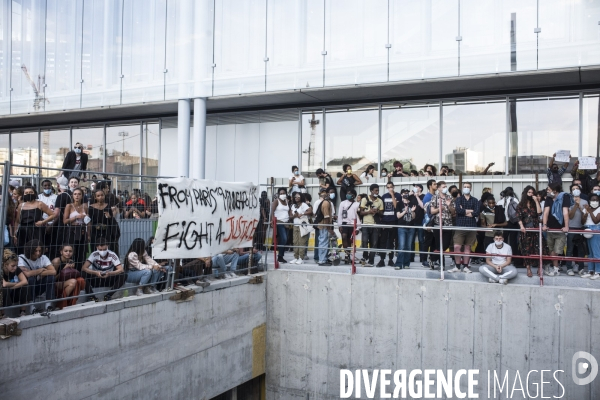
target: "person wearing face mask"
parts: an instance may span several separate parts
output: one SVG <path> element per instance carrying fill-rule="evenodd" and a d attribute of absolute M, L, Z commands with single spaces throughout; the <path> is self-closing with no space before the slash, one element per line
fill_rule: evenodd
<path fill-rule="evenodd" d="M 389 173 L 388 175 L 388 170 L 386 168 L 382 168 L 380 173 L 380 177 L 383 178 L 384 178 L 388 177 Z"/>
<path fill-rule="evenodd" d="M 415 201 L 417 205 L 415 212 L 414 226 L 421 227 L 423 223 L 425 213 L 423 200 L 426 196 L 422 193 L 423 191 L 423 186 L 420 184 L 415 184 L 411 190 L 410 195 L 411 199 Z M 425 237 L 424 233 L 426 233 L 424 229 L 416 228 L 414 236 L 418 239 L 419 247 L 420 251 L 423 251 L 424 247 Z M 415 243 L 414 239 L 411 243 L 411 252 L 410 262 L 415 262 L 416 255 L 415 248 Z"/>
<path fill-rule="evenodd" d="M 554 183 L 547 187 L 547 197 L 545 204 L 543 218 L 543 230 L 548 233 L 546 238 L 551 256 L 563 256 L 566 243 L 566 238 L 565 233 L 569 232 L 569 209 L 572 204 L 571 197 L 567 194 L 566 196 L 562 191 L 562 184 Z M 552 260 L 553 270 L 546 269 L 545 274 L 549 276 L 559 275 L 559 264 L 558 260 Z"/>
<path fill-rule="evenodd" d="M 374 249 L 378 247 L 379 235 L 380 235 L 379 228 L 370 225 L 378 224 L 384 209 L 383 202 L 379 196 L 379 186 L 376 184 L 371 184 L 370 189 L 370 194 L 361 200 L 360 207 L 360 214 L 363 218 L 362 225 L 361 247 L 364 248 L 362 261 L 366 267 L 373 267 L 376 253 L 375 251 L 368 251 L 368 248 Z"/>
<path fill-rule="evenodd" d="M 479 272 L 485 277 L 487 277 L 490 283 L 498 283 L 506 285 L 510 279 L 517 277 L 517 269 L 511 263 L 512 250 L 510 246 L 504 242 L 503 233 L 497 230 L 493 235 L 494 242 L 489 244 L 486 249 L 486 254 L 491 257 L 486 257 L 486 265 L 484 265 L 479 268 Z"/>
<path fill-rule="evenodd" d="M 452 238 L 452 231 L 448 229 L 443 229 L 441 243 L 440 241 L 439 228 L 441 215 L 442 225 L 444 227 L 453 227 L 452 216 L 455 211 L 452 198 L 449 194 L 448 188 L 445 181 L 437 182 L 438 193 L 432 196 L 430 203 L 430 211 L 433 217 L 433 236 L 435 244 L 435 249 L 442 254 L 450 245 Z M 438 265 L 440 260 L 440 254 L 430 254 L 431 261 Z M 432 268 L 433 264 L 430 264 L 430 268 Z"/>
<path fill-rule="evenodd" d="M 43 191 L 38 196 L 38 200 L 45 204 L 54 212 L 57 195 L 53 193 L 51 180 L 46 179 L 42 181 L 42 187 Z M 44 242 L 49 246 L 52 242 L 52 234 L 54 221 L 50 221 L 47 226 L 47 228 L 45 231 Z M 43 218 L 45 219 L 49 216 L 44 213 Z"/>
<path fill-rule="evenodd" d="M 411 242 L 414 243 L 415 229 L 413 227 L 416 214 L 417 202 L 414 198 L 409 195 L 409 189 L 401 189 L 401 200 L 397 202 L 396 210 L 397 223 L 398 227 L 397 234 L 398 250 L 399 250 L 395 264 L 396 269 L 405 269 L 410 267 L 411 249 Z"/>
<path fill-rule="evenodd" d="M 407 177 L 410 175 L 405 172 L 404 172 L 402 163 L 399 161 L 395 161 L 393 164 L 394 170 L 392 173 L 392 177 Z"/>
<path fill-rule="evenodd" d="M 480 211 L 479 200 L 471 195 L 472 184 L 468 182 L 464 182 L 462 190 L 462 196 L 456 198 L 455 202 L 456 218 L 456 226 L 468 228 L 476 228 Z M 455 256 L 456 266 L 447 272 L 460 272 L 460 266 L 462 261 L 463 268 L 462 272 L 471 273 L 469 266 L 471 247 L 475 244 L 476 238 L 476 231 L 474 230 L 456 230 L 453 235 L 454 243 L 454 253 L 461 253 L 461 247 L 464 246 L 464 252 L 465 256 Z"/>
<path fill-rule="evenodd" d="M 592 187 L 592 191 L 590 193 L 590 197 L 593 194 L 600 196 L 600 187 L 599 185 L 595 185 Z"/>
<path fill-rule="evenodd" d="M 485 251 L 490 244 L 494 241 L 494 232 L 503 232 L 497 228 L 505 227 L 507 224 L 505 217 L 503 208 L 499 205 L 497 205 L 494 196 L 490 194 L 491 195 L 486 196 L 486 201 L 482 206 L 480 217 L 480 226 L 489 229 L 494 229 L 494 231 L 490 231 L 488 230 L 483 232 L 483 239 L 481 239 L 482 249 L 481 251 Z"/>
<path fill-rule="evenodd" d="M 401 194 L 394 191 L 395 186 L 393 182 L 389 181 L 386 185 L 387 192 L 380 197 L 383 203 L 383 212 L 380 224 L 392 226 L 397 226 L 397 217 L 396 210 L 398 202 L 402 201 Z M 394 262 L 393 259 L 395 246 L 394 242 L 397 242 L 397 228 L 380 228 L 380 235 L 378 245 L 381 249 L 390 249 L 389 256 L 388 266 L 394 266 Z M 380 254 L 381 259 L 375 267 L 385 267 L 385 262 L 386 252 L 382 251 Z"/>
<path fill-rule="evenodd" d="M 277 230 L 276 235 L 277 235 L 278 251 L 278 262 L 283 263 L 287 263 L 287 261 L 283 258 L 285 253 L 287 242 L 287 229 L 285 224 L 289 222 L 289 204 L 287 200 L 287 190 L 284 188 L 278 188 L 278 197 L 273 202 L 271 208 L 271 215 L 275 217 L 277 224 L 273 228 Z M 272 221 L 269 222 L 272 226 Z"/>
<path fill-rule="evenodd" d="M 289 182 L 290 194 L 293 194 L 295 192 L 299 192 L 306 193 L 305 183 L 305 179 L 303 175 L 301 175 L 298 166 L 292 166 L 292 171 L 293 175 L 290 177 Z"/>
<path fill-rule="evenodd" d="M 550 166 L 547 170 L 548 182 L 549 185 L 554 184 L 558 184 L 562 185 L 562 176 L 566 170 L 569 164 L 568 162 L 563 165 L 560 169 L 555 162 L 556 153 L 554 153 L 550 162 Z"/>
<path fill-rule="evenodd" d="M 83 145 L 79 142 L 75 144 L 75 145 L 73 150 L 68 152 L 64 160 L 62 167 L 64 176 L 69 178 L 76 177 L 78 178 L 81 177 L 85 178 L 85 172 L 87 168 L 88 159 L 88 155 L 83 152 Z"/>
<path fill-rule="evenodd" d="M 332 227 L 333 221 L 333 213 L 334 207 L 330 198 L 330 194 L 326 188 L 320 188 L 320 198 L 315 203 L 315 216 L 314 221 L 316 233 L 318 228 L 318 235 L 315 236 L 315 240 L 318 241 L 318 249 L 314 249 L 318 256 L 318 266 L 331 265 L 331 263 L 327 258 L 327 254 L 329 249 L 329 241 L 331 237 L 336 237 Z"/>
<path fill-rule="evenodd" d="M 343 167 L 344 174 L 338 179 L 337 184 L 340 185 L 340 197 L 341 201 L 345 201 L 348 190 L 353 189 L 357 185 L 362 184 L 362 180 L 353 172 L 351 166 L 348 164 L 344 164 Z"/>
<path fill-rule="evenodd" d="M 537 229 L 539 226 L 539 215 L 542 215 L 542 208 L 536 195 L 534 186 L 526 186 L 523 191 L 521 199 L 517 206 L 517 212 L 519 223 L 520 232 L 518 238 L 518 243 L 520 254 L 524 256 L 538 256 L 540 251 L 539 236 Z M 531 267 L 537 264 L 539 260 L 528 258 L 523 259 L 523 265 L 527 268 L 527 277 L 533 277 Z M 543 254 L 547 254 L 546 238 L 542 237 L 542 250 Z"/>
<path fill-rule="evenodd" d="M 302 264 L 305 256 L 310 234 L 302 235 L 300 228 L 301 224 L 309 224 L 308 216 L 312 215 L 312 207 L 305 202 L 304 194 L 297 192 L 292 194 L 293 203 L 289 210 L 289 217 L 292 218 L 294 223 L 293 230 L 294 259 L 289 264 Z"/>
<path fill-rule="evenodd" d="M 108 245 L 104 239 L 100 238 L 96 244 L 96 251 L 92 252 L 84 264 L 82 270 L 82 274 L 86 284 L 85 291 L 87 295 L 91 295 L 91 300 L 98 302 L 99 300 L 93 293 L 93 287 L 110 287 L 111 291 L 104 296 L 104 301 L 112 300 L 123 297 L 122 290 L 118 290 L 125 282 L 127 278 L 127 273 L 125 273 L 119 257 L 113 252 L 108 249 Z"/>
<path fill-rule="evenodd" d="M 44 203 L 38 200 L 37 193 L 33 187 L 27 186 L 24 190 L 23 203 L 21 203 L 17 211 L 17 217 L 16 224 L 18 228 L 15 245 L 16 245 L 19 253 L 21 253 L 26 243 L 34 239 L 40 240 L 42 243 L 45 236 L 45 226 L 55 218 L 53 211 Z M 45 219 L 43 215 L 47 216 Z"/>
<path fill-rule="evenodd" d="M 570 189 L 572 195 L 573 203 L 569 208 L 569 229 L 583 230 L 582 211 L 588 204 L 586 200 L 582 198 L 581 187 L 576 184 L 571 184 Z M 586 253 L 584 237 L 581 233 L 568 232 L 567 237 L 567 248 L 566 257 L 573 257 L 575 254 L 574 250 L 576 250 L 576 257 L 584 257 Z M 567 274 L 574 277 L 575 273 L 573 270 L 573 261 L 567 261 Z M 580 271 L 584 269 L 584 263 L 581 261 L 577 262 Z"/>
<path fill-rule="evenodd" d="M 585 206 L 582 212 L 582 222 L 584 222 L 586 227 L 597 233 L 600 231 L 600 196 L 594 194 L 589 197 L 589 205 Z M 589 251 L 589 258 L 600 259 L 600 234 L 593 234 L 591 237 L 587 239 Z M 588 262 L 588 271 L 581 274 L 581 278 L 587 278 L 595 280 L 600 278 L 600 262 Z"/>
<path fill-rule="evenodd" d="M 356 220 L 357 230 L 361 228 L 361 222 L 358 213 L 360 204 L 355 201 L 357 194 L 354 189 L 349 189 L 346 195 L 346 200 L 340 203 L 338 214 L 338 228 L 342 237 L 342 243 L 346 252 L 345 263 L 347 264 L 351 262 L 349 255 L 351 253 L 352 241 L 352 235 L 357 234 L 354 230 L 354 223 Z"/>

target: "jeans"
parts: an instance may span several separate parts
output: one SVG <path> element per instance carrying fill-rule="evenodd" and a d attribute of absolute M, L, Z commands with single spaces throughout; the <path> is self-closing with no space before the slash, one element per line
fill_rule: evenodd
<path fill-rule="evenodd" d="M 574 248 L 577 247 L 578 253 L 578 257 L 582 257 L 585 255 L 583 249 L 583 236 L 578 233 L 567 233 L 567 250 L 566 257 L 572 257 Z M 569 261 L 567 264 L 567 269 L 569 270 L 573 269 L 574 261 Z M 584 263 L 580 261 L 577 263 L 580 270 L 584 268 Z M 583 229 L 581 228 L 573 228 L 576 229 Z"/>
<path fill-rule="evenodd" d="M 315 227 L 314 234 L 314 239 L 315 247 L 318 247 L 319 239 L 318 239 L 320 231 L 321 230 Z M 314 251 L 314 257 L 313 255 L 314 260 L 318 262 L 319 258 L 319 253 L 318 249 L 315 248 Z"/>
<path fill-rule="evenodd" d="M 414 236 L 418 238 L 419 248 L 419 252 L 426 251 L 425 249 L 424 251 L 425 243 L 425 231 L 424 229 L 416 228 Z M 416 255 L 415 250 L 415 244 L 414 239 L 411 243 L 411 250 L 414 252 L 411 255 L 410 261 L 414 263 Z M 419 257 L 421 262 L 425 261 L 427 258 L 427 256 L 424 257 L 423 258 L 421 254 Z"/>
<path fill-rule="evenodd" d="M 239 256 L 239 257 L 237 261 L 237 266 L 238 266 L 246 268 L 248 267 L 249 255 L 250 254 L 246 254 Z M 252 266 L 255 267 L 257 266 L 262 257 L 262 253 L 254 253 L 253 256 L 252 262 Z"/>
<path fill-rule="evenodd" d="M 212 258 L 212 266 L 215 271 L 214 272 L 217 277 L 219 272 L 218 270 L 222 270 L 223 274 L 227 268 L 226 269 L 227 264 L 231 264 L 230 269 L 231 271 L 235 271 L 237 269 L 237 265 L 239 260 L 239 254 L 235 251 L 230 254 L 218 254 Z"/>
<path fill-rule="evenodd" d="M 55 276 L 50 275 L 46 276 L 40 276 L 41 280 L 37 281 L 38 276 L 31 277 L 27 278 L 28 282 L 29 297 L 33 302 L 37 296 L 45 293 L 46 300 L 54 300 L 55 298 L 54 284 L 55 280 Z"/>
<path fill-rule="evenodd" d="M 287 232 L 286 227 L 285 225 L 277 224 L 277 242 L 278 254 L 278 258 L 283 258 L 288 239 L 287 236 Z"/>
<path fill-rule="evenodd" d="M 321 229 L 319 233 L 318 244 L 319 263 L 325 263 L 327 260 L 327 255 L 329 248 L 329 244 L 330 232 L 326 229 Z"/>
<path fill-rule="evenodd" d="M 589 254 L 590 258 L 600 259 L 600 235 L 594 234 L 592 238 L 588 239 Z M 590 272 L 595 271 L 595 273 L 600 273 L 600 262 L 588 262 L 588 269 Z M 600 225 L 594 225 L 590 226 L 591 230 L 596 231 L 600 231 Z"/>
<path fill-rule="evenodd" d="M 141 270 L 129 270 L 127 275 L 126 282 L 135 284 L 136 285 L 146 285 L 150 282 L 154 283 L 158 280 L 161 271 L 152 269 L 145 269 Z"/>
<path fill-rule="evenodd" d="M 394 266 L 402 268 L 410 266 L 411 252 L 410 254 L 411 246 L 411 242 L 415 242 L 414 241 L 415 230 L 411 228 L 398 228 L 398 248 L 399 252 Z"/>
<path fill-rule="evenodd" d="M 379 229 L 375 227 L 370 227 L 367 225 L 362 225 L 362 242 L 361 244 L 364 249 L 363 254 L 363 258 L 367 259 L 370 264 L 374 263 L 376 252 L 374 251 L 367 251 L 368 248 L 375 249 L 377 248 L 379 239 Z"/>

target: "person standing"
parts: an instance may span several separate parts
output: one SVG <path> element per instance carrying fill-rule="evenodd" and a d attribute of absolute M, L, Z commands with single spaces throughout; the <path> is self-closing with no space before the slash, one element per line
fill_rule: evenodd
<path fill-rule="evenodd" d="M 461 258 L 463 267 L 462 272 L 471 273 L 469 266 L 471 247 L 475 244 L 476 236 L 477 219 L 480 213 L 479 204 L 479 200 L 471 195 L 472 184 L 468 182 L 464 182 L 462 190 L 462 196 L 457 197 L 455 201 L 456 219 L 456 227 L 471 228 L 473 230 L 456 230 L 453 235 L 454 245 L 454 253 L 461 253 L 461 247 L 464 246 L 464 256 L 456 255 L 455 260 L 456 264 L 454 268 L 447 272 L 460 272 Z"/>
<path fill-rule="evenodd" d="M 77 270 L 80 271 L 85 260 L 86 244 L 86 240 L 88 236 L 87 229 L 87 223 L 89 222 L 88 211 L 88 204 L 83 202 L 83 191 L 79 188 L 74 189 L 72 194 L 73 198 L 73 202 L 67 205 L 63 218 L 63 224 L 69 226 L 69 233 L 67 243 L 73 244 L 73 258 Z"/>
<path fill-rule="evenodd" d="M 64 176 L 69 179 L 73 177 L 81 178 L 79 177 L 85 178 L 85 171 L 87 170 L 88 156 L 87 154 L 83 153 L 83 145 L 78 142 L 75 145 L 73 150 L 68 152 L 64 159 L 62 167 Z"/>
<path fill-rule="evenodd" d="M 600 230 L 600 204 L 600 196 L 594 194 L 589 197 L 589 204 L 584 209 L 582 217 L 582 221 L 585 220 L 585 225 L 596 233 Z M 589 257 L 595 259 L 600 259 L 600 234 L 593 234 L 588 240 L 589 253 Z M 581 277 L 595 280 L 600 278 L 600 262 L 588 262 L 588 272 L 582 274 Z"/>
<path fill-rule="evenodd" d="M 570 190 L 573 197 L 573 203 L 569 209 L 569 229 L 583 230 L 582 211 L 588 204 L 586 200 L 582 198 L 581 186 L 572 183 Z M 586 252 L 584 248 L 584 239 L 581 233 L 568 232 L 567 237 L 567 248 L 566 257 L 573 257 L 575 248 L 577 248 L 577 256 L 583 258 Z M 567 273 L 570 277 L 575 275 L 573 269 L 574 261 L 567 261 Z M 579 271 L 584 270 L 584 263 L 581 261 L 577 262 Z"/>
<path fill-rule="evenodd" d="M 425 196 L 422 192 L 424 187 L 420 184 L 415 184 L 411 191 L 410 196 L 417 204 L 415 212 L 415 217 L 413 226 L 415 226 L 415 232 L 414 236 L 418 240 L 420 252 L 424 247 L 424 234 L 426 230 L 422 229 L 424 217 L 424 205 L 423 200 Z M 416 254 L 415 249 L 415 239 L 411 243 L 411 250 L 413 251 L 411 254 L 411 262 L 415 261 Z"/>
<path fill-rule="evenodd" d="M 512 187 L 508 186 L 501 193 L 502 200 L 499 203 L 504 209 L 506 219 L 508 223 L 504 232 L 504 241 L 511 246 L 514 255 L 518 255 L 521 247 L 517 245 L 519 231 L 515 231 L 519 228 L 519 220 L 516 209 L 519 202 L 519 200 L 515 194 Z M 522 264 L 519 258 L 515 259 L 513 264 L 518 267 Z"/>
<path fill-rule="evenodd" d="M 106 202 L 104 191 L 98 188 L 94 194 L 94 201 L 89 207 L 89 216 L 91 220 L 90 227 L 88 230 L 88 237 L 92 249 L 96 248 L 101 239 L 107 243 L 109 249 L 119 255 L 119 246 L 120 230 L 116 218 L 118 211 L 117 205 L 111 207 Z"/>
<path fill-rule="evenodd" d="M 430 209 L 433 216 L 433 235 L 435 243 L 435 250 L 439 251 L 439 254 L 432 255 L 432 261 L 439 263 L 440 261 L 440 257 L 449 246 L 452 239 L 452 231 L 449 229 L 443 229 L 441 241 L 439 233 L 440 221 L 441 218 L 442 227 L 449 227 L 453 226 L 452 220 L 452 216 L 454 212 L 453 199 L 449 194 L 447 184 L 443 181 L 437 182 L 438 192 L 436 195 L 432 196 L 431 201 Z"/>
<path fill-rule="evenodd" d="M 348 164 L 344 164 L 343 168 L 344 174 L 338 179 L 337 184 L 341 186 L 340 189 L 340 197 L 341 201 L 345 201 L 347 192 L 351 189 L 354 189 L 355 186 L 362 184 L 361 180 L 357 175 L 353 173 L 351 166 Z"/>
<path fill-rule="evenodd" d="M 312 208 L 305 201 L 304 193 L 295 192 L 292 194 L 293 202 L 289 211 L 289 217 L 292 218 L 294 223 L 293 230 L 294 259 L 289 263 L 294 264 L 303 264 L 304 257 L 306 253 L 309 238 L 310 234 L 302 235 L 300 228 L 303 223 L 308 225 L 308 216 L 312 215 Z"/>
<path fill-rule="evenodd" d="M 38 196 L 33 187 L 28 186 L 24 188 L 23 202 L 18 206 L 16 224 L 18 228 L 15 241 L 19 253 L 22 253 L 26 243 L 36 239 L 43 243 L 45 226 L 54 219 L 54 213 L 46 204 L 38 200 Z M 43 246 L 42 253 L 45 249 L 45 246 Z M 43 214 L 48 217 L 43 218 Z"/>
<path fill-rule="evenodd" d="M 414 245 L 414 230 L 413 226 L 416 213 L 417 203 L 414 199 L 409 196 L 409 189 L 401 189 L 401 200 L 397 202 L 396 210 L 397 223 L 398 227 L 397 231 L 398 253 L 395 265 L 396 268 L 401 269 L 410 267 L 411 247 L 411 241 Z"/>
<path fill-rule="evenodd" d="M 273 202 L 271 208 L 271 215 L 273 215 L 276 221 L 276 225 L 272 229 L 276 229 L 276 233 L 278 248 L 278 262 L 283 263 L 287 263 L 287 261 L 283 258 L 285 253 L 287 242 L 287 232 L 286 225 L 289 221 L 289 204 L 287 200 L 287 190 L 283 187 L 278 189 L 278 197 Z M 274 221 L 270 221 L 271 226 Z"/>
<path fill-rule="evenodd" d="M 430 211 L 430 204 L 432 197 L 437 191 L 437 182 L 433 179 L 429 179 L 427 182 L 427 192 L 422 199 L 424 214 L 424 216 L 429 208 Z M 435 244 L 434 234 L 431 229 L 422 229 L 423 233 L 423 243 L 422 248 L 420 242 L 420 251 L 429 253 L 433 252 L 435 248 L 434 244 Z M 421 255 L 420 253 L 419 257 L 423 267 L 428 267 L 431 269 L 434 267 L 432 261 L 428 261 L 428 258 L 432 260 L 432 257 L 425 254 Z"/>
<path fill-rule="evenodd" d="M 63 221 L 64 213 L 68 204 L 72 203 L 72 196 L 69 190 L 69 182 L 67 178 L 62 176 L 57 179 L 57 186 L 59 193 L 56 198 L 55 203 L 52 236 L 50 247 L 49 258 L 52 260 L 60 256 L 60 249 L 64 243 L 68 243 L 68 237 L 64 222 Z M 77 182 L 74 178 L 73 182 Z"/>
<path fill-rule="evenodd" d="M 53 190 L 51 181 L 47 179 L 42 181 L 42 187 L 43 191 L 38 196 L 38 200 L 44 203 L 54 213 L 56 199 L 57 195 L 53 193 Z M 44 242 L 48 249 L 48 251 L 53 242 L 52 240 L 55 220 L 51 220 L 53 221 L 49 221 L 46 227 L 44 235 Z M 48 214 L 44 213 L 42 217 L 44 219 L 48 219 Z"/>
<path fill-rule="evenodd" d="M 371 184 L 370 189 L 370 195 L 362 199 L 360 205 L 360 214 L 363 218 L 362 224 L 363 228 L 361 231 L 362 235 L 361 245 L 364 249 L 363 254 L 363 259 L 366 267 L 372 267 L 374 264 L 374 259 L 377 251 L 368 251 L 368 248 L 376 249 L 378 245 L 380 232 L 379 228 L 371 225 L 378 224 L 384 209 L 382 200 L 379 197 L 379 186 L 376 184 Z"/>
<path fill-rule="evenodd" d="M 346 200 L 340 203 L 338 214 L 338 226 L 342 239 L 343 246 L 346 253 L 345 262 L 350 264 L 350 259 L 349 255 L 352 247 L 351 242 L 352 236 L 357 233 L 354 229 L 354 224 L 356 221 L 356 230 L 360 229 L 361 223 L 358 213 L 359 207 L 359 203 L 355 201 L 357 195 L 355 189 L 349 189 L 346 195 Z"/>
<path fill-rule="evenodd" d="M 493 229 L 495 231 L 483 231 L 483 239 L 481 239 L 481 246 L 483 249 L 487 249 L 489 245 L 494 242 L 494 236 L 496 232 L 503 232 L 497 228 L 505 227 L 507 224 L 502 206 L 496 204 L 495 196 L 491 195 L 486 196 L 486 201 L 482 203 L 482 208 L 480 214 L 480 226 L 484 228 Z M 480 240 L 478 236 L 478 241 Z"/>
<path fill-rule="evenodd" d="M 562 176 L 570 163 L 566 162 L 560 169 L 555 162 L 556 153 L 554 153 L 550 162 L 550 166 L 547 170 L 548 183 L 549 185 L 554 184 L 558 184 L 562 185 Z"/>
<path fill-rule="evenodd" d="M 518 238 L 518 242 L 520 249 L 520 254 L 524 256 L 539 256 L 540 251 L 539 232 L 530 230 L 539 226 L 539 216 L 543 213 L 534 188 L 527 185 L 523 191 L 521 199 L 517 207 L 517 212 L 519 220 L 519 227 L 521 231 Z M 522 260 L 524 265 L 527 269 L 527 276 L 532 277 L 531 267 L 538 261 L 530 258 L 526 258 Z M 542 251 L 547 255 L 546 246 L 546 239 L 542 236 Z"/>
<path fill-rule="evenodd" d="M 386 249 L 390 250 L 389 257 L 388 266 L 394 266 L 393 257 L 394 253 L 393 249 L 395 248 L 394 243 L 397 238 L 397 229 L 393 228 L 397 225 L 397 215 L 396 213 L 397 203 L 403 199 L 400 194 L 395 192 L 394 188 L 394 184 L 391 180 L 386 185 L 387 192 L 381 197 L 384 209 L 381 220 L 381 224 L 390 226 L 390 228 L 380 228 L 380 237 L 378 246 L 382 249 Z M 381 259 L 376 266 L 381 267 L 385 266 L 385 262 L 386 252 L 381 250 L 380 255 Z"/>
<path fill-rule="evenodd" d="M 303 175 L 301 175 L 298 167 L 294 165 L 291 167 L 293 175 L 290 177 L 288 186 L 290 189 L 290 194 L 293 194 L 295 192 L 306 192 L 305 185 L 305 179 Z"/>
<path fill-rule="evenodd" d="M 553 183 L 547 187 L 547 197 L 545 202 L 543 220 L 543 230 L 548 233 L 546 238 L 551 256 L 556 256 L 563 255 L 566 242 L 566 234 L 569 230 L 569 209 L 571 206 L 571 200 L 569 195 L 562 192 L 562 185 L 558 183 Z M 555 270 L 546 269 L 545 273 L 549 276 L 559 275 L 559 264 L 558 260 L 551 260 Z M 555 202 L 560 204 L 560 210 L 556 214 L 552 213 Z M 554 231 L 547 231 L 551 229 Z"/>

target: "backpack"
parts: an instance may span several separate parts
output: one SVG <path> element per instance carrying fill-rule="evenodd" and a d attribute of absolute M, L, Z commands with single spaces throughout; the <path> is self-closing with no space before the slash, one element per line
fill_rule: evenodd
<path fill-rule="evenodd" d="M 564 192 L 561 192 L 553 202 L 552 208 L 551 211 L 552 216 L 562 225 L 564 223 L 564 219 L 562 211 L 563 205 L 563 200 L 565 195 L 570 196 L 572 196 L 571 195 Z M 573 203 L 573 201 L 570 202 Z"/>
<path fill-rule="evenodd" d="M 517 211 L 517 202 L 513 200 L 511 200 L 508 205 L 507 212 L 509 222 L 514 223 L 518 223 L 519 219 L 519 217 Z"/>
<path fill-rule="evenodd" d="M 331 206 L 333 207 L 333 206 L 329 200 L 330 199 L 323 199 L 319 204 L 315 213 L 315 218 L 314 216 L 313 223 L 316 224 L 320 224 L 321 222 L 324 218 L 324 216 L 321 210 L 323 202 L 328 201 L 329 201 Z"/>
<path fill-rule="evenodd" d="M 434 223 L 433 216 L 431 213 L 431 202 L 432 201 L 428 202 L 424 205 L 424 211 L 423 226 L 431 227 Z"/>

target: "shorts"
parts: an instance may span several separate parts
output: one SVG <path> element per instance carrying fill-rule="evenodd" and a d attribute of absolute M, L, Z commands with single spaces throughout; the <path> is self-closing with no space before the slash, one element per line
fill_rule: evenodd
<path fill-rule="evenodd" d="M 547 232 L 547 244 L 549 251 L 561 255 L 564 253 L 564 249 L 566 245 L 566 236 L 564 232 Z"/>
<path fill-rule="evenodd" d="M 455 246 L 458 245 L 463 245 L 472 246 L 475 242 L 476 240 L 477 232 L 473 230 L 474 231 L 471 230 L 467 231 L 455 231 L 453 237 L 453 241 Z"/>
<path fill-rule="evenodd" d="M 340 232 L 342 235 L 346 234 L 348 238 L 352 237 L 354 232 L 354 228 L 353 225 L 344 225 L 340 226 Z"/>

